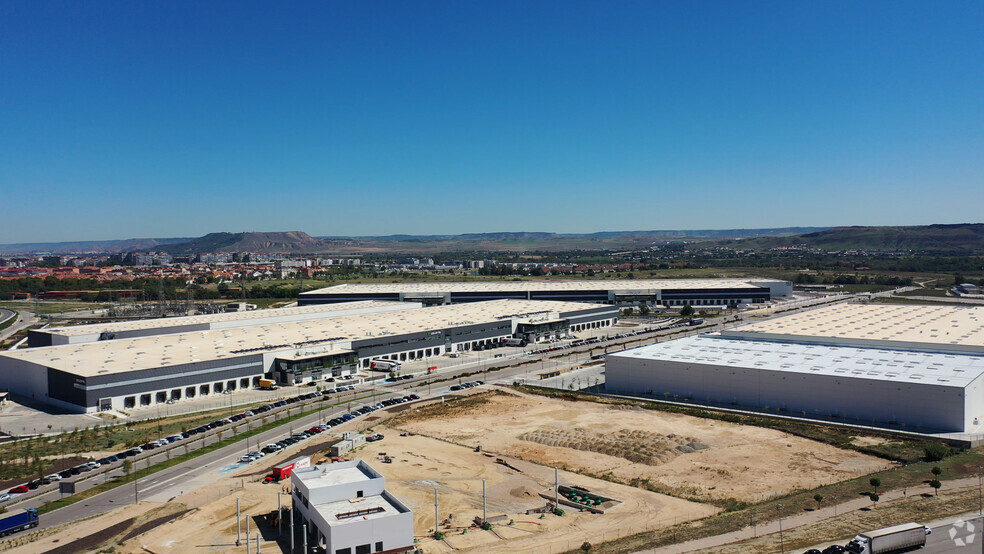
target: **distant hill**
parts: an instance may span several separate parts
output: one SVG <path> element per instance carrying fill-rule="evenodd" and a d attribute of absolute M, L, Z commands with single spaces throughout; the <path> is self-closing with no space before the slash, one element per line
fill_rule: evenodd
<path fill-rule="evenodd" d="M 832 251 L 839 250 L 913 251 L 926 253 L 964 255 L 973 254 L 984 254 L 984 223 L 968 224 L 940 224 L 921 226 L 839 227 L 787 237 L 762 237 L 745 240 L 720 241 L 716 244 L 740 245 L 746 248 L 756 249 L 800 245 Z"/>
<path fill-rule="evenodd" d="M 318 239 L 300 231 L 290 231 L 288 232 L 275 232 L 211 233 L 200 238 L 181 243 L 162 246 L 157 249 L 175 255 L 184 255 L 205 252 L 307 253 L 324 253 L 348 244 L 351 240 L 343 239 Z"/>
<path fill-rule="evenodd" d="M 28 255 L 40 253 L 63 254 L 99 254 L 147 250 L 151 250 L 163 245 L 185 242 L 194 239 L 188 238 L 144 238 L 142 239 L 108 240 L 102 241 L 86 241 L 37 243 L 0 244 L 0 255 Z"/>

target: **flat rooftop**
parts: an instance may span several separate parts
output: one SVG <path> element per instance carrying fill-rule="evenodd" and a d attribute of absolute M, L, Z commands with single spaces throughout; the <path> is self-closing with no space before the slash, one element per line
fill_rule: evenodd
<path fill-rule="evenodd" d="M 284 323 L 266 323 L 245 327 L 190 332 L 26 349 L 0 353 L 0 363 L 5 358 L 21 360 L 83 376 L 94 376 L 273 352 L 280 356 L 288 355 L 293 351 L 304 356 L 348 348 L 353 340 L 402 335 L 486 323 L 539 314 L 546 316 L 589 310 L 617 309 L 613 306 L 602 306 L 590 303 L 518 300 L 494 300 L 490 301 L 378 313 L 372 313 Z"/>
<path fill-rule="evenodd" d="M 359 464 L 354 464 L 349 467 L 342 467 L 334 468 L 329 465 L 323 465 L 315 466 L 319 471 L 306 471 L 299 474 L 305 484 L 309 490 L 342 484 L 347 484 L 371 481 L 374 477 L 366 473 Z"/>
<path fill-rule="evenodd" d="M 840 304 L 747 325 L 723 332 L 724 336 L 739 338 L 823 342 L 872 346 L 881 344 L 889 348 L 902 347 L 919 349 L 984 353 L 984 307 L 968 306 L 951 306 L 856 304 Z"/>
<path fill-rule="evenodd" d="M 395 310 L 413 309 L 412 305 L 400 302 L 371 300 L 334 304 L 329 304 L 223 313 L 178 317 L 173 317 L 102 323 L 65 327 L 47 328 L 40 331 L 52 334 L 70 336 L 163 328 L 230 322 L 240 322 L 247 325 L 254 321 L 266 319 L 282 318 L 330 316 L 335 313 L 357 310 L 391 307 Z"/>
<path fill-rule="evenodd" d="M 343 284 L 306 292 L 300 296 L 351 293 L 412 293 L 484 292 L 531 291 L 586 291 L 609 290 L 622 292 L 663 290 L 670 289 L 695 289 L 740 288 L 755 289 L 764 288 L 753 283 L 779 282 L 773 279 L 645 279 L 623 280 L 578 280 L 480 281 L 418 283 L 393 283 Z"/>
<path fill-rule="evenodd" d="M 315 504 L 311 504 L 331 527 L 341 526 L 350 523 L 382 518 L 403 512 L 385 495 L 371 495 L 362 498 Z"/>
<path fill-rule="evenodd" d="M 713 365 L 806 374 L 824 375 L 934 385 L 964 387 L 984 373 L 984 356 L 974 355 L 908 351 L 859 347 L 731 339 L 715 334 L 709 334 L 678 339 L 608 355 L 608 358 Z"/>

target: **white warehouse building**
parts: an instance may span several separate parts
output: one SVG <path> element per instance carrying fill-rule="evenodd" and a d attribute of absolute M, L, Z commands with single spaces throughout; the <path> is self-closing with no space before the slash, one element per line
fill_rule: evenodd
<path fill-rule="evenodd" d="M 854 424 L 887 427 L 923 433 L 955 433 L 980 434 L 984 428 L 984 308 L 970 307 L 843 304 L 713 334 L 684 338 L 608 355 L 605 382 L 608 391 L 729 408 L 746 409 Z"/>

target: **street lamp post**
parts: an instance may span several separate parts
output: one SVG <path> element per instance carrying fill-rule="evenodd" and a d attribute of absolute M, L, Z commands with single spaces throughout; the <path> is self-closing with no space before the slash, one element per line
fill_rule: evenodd
<path fill-rule="evenodd" d="M 777 505 L 777 510 L 779 514 L 779 526 L 780 538 L 781 554 L 784 554 L 784 543 L 783 539 L 782 520 L 782 505 L 781 503 Z"/>

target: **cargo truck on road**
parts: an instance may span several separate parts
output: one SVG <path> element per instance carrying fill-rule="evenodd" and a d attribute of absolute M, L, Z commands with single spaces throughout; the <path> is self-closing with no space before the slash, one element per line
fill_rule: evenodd
<path fill-rule="evenodd" d="M 4 536 L 21 530 L 38 526 L 39 522 L 38 513 L 36 509 L 22 509 L 12 512 L 0 514 L 0 536 Z"/>
<path fill-rule="evenodd" d="M 853 554 L 887 554 L 918 549 L 926 546 L 926 538 L 932 531 L 929 527 L 916 523 L 908 523 L 895 526 L 862 533 L 859 534 L 846 545 L 847 551 Z"/>
<path fill-rule="evenodd" d="M 287 478 L 291 476 L 292 472 L 296 469 L 306 468 L 311 466 L 311 460 L 310 456 L 302 456 L 291 461 L 274 467 L 270 476 L 267 477 L 267 481 L 279 481 Z"/>

